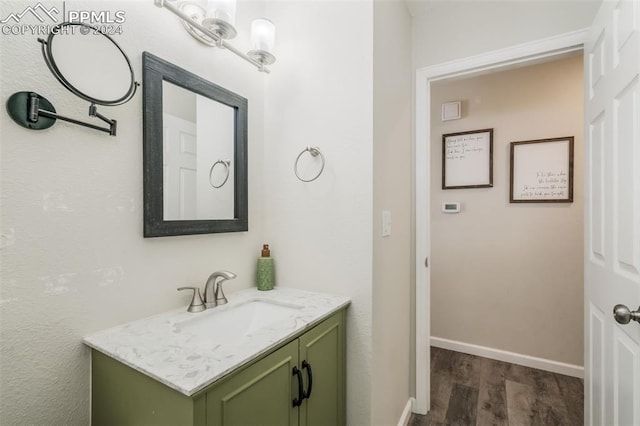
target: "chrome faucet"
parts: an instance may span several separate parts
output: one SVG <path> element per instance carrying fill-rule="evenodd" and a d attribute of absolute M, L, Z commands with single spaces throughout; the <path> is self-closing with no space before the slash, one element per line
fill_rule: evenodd
<path fill-rule="evenodd" d="M 234 273 L 227 271 L 216 271 L 210 275 L 205 284 L 204 297 L 204 304 L 206 309 L 215 307 L 218 305 L 226 304 L 228 301 L 225 296 L 223 291 L 222 284 L 224 281 L 236 278 Z M 219 278 L 222 278 L 217 282 L 215 281 Z"/>

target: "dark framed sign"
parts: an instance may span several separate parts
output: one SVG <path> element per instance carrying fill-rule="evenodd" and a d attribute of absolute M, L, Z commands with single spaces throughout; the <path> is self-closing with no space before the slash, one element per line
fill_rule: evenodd
<path fill-rule="evenodd" d="M 510 203 L 552 203 L 573 202 L 573 171 L 574 137 L 557 138 L 515 142 L 510 143 Z"/>
<path fill-rule="evenodd" d="M 484 129 L 457 133 L 443 134 L 442 155 L 442 189 L 478 188 L 493 187 L 493 129 Z"/>

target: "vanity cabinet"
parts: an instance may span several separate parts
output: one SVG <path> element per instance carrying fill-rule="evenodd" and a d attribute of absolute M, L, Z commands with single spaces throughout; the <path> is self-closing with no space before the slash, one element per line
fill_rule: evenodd
<path fill-rule="evenodd" d="M 220 379 L 194 395 L 187 396 L 97 351 L 92 349 L 92 425 L 155 425 L 242 426 L 261 425 L 286 426 L 345 425 L 345 343 L 344 310 L 340 310 L 307 331 L 294 337 L 264 356 Z M 299 405 L 293 402 L 301 397 L 300 391 L 306 396 Z M 302 391 L 299 386 L 301 376 Z"/>

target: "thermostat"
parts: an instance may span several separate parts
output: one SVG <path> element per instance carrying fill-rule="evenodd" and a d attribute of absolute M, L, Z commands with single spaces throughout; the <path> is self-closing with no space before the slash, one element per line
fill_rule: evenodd
<path fill-rule="evenodd" d="M 459 213 L 460 211 L 460 203 L 458 202 L 444 202 L 442 205 L 442 212 L 447 213 Z"/>

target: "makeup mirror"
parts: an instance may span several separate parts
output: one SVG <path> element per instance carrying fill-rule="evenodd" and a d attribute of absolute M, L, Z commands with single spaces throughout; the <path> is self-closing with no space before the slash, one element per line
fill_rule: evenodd
<path fill-rule="evenodd" d="M 98 112 L 97 105 L 114 106 L 126 103 L 133 97 L 138 87 L 130 61 L 120 46 L 108 35 L 96 27 L 84 23 L 74 22 L 64 22 L 53 27 L 46 40 L 39 38 L 43 57 L 48 68 L 56 79 L 69 91 L 90 103 L 88 114 L 106 123 L 108 127 L 100 126 L 58 114 L 52 103 L 38 93 L 26 91 L 14 93 L 7 101 L 7 111 L 11 118 L 22 127 L 34 130 L 44 130 L 54 125 L 57 119 L 108 133 L 115 137 L 117 128 L 117 121 L 104 116 Z"/>
<path fill-rule="evenodd" d="M 46 41 L 41 39 L 42 50 L 45 61 L 53 74 L 66 88 L 78 96 L 92 103 L 100 105 L 116 105 L 126 102 L 135 90 L 136 86 L 132 68 L 128 58 L 118 44 L 108 35 L 94 27 L 75 22 L 68 22 L 61 25 L 57 31 L 50 33 Z"/>

